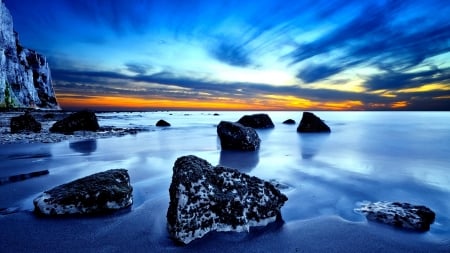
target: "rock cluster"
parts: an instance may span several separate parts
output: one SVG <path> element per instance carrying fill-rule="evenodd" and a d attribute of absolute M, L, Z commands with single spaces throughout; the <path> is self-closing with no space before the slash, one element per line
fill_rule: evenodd
<path fill-rule="evenodd" d="M 246 127 L 238 123 L 231 122 L 225 121 L 221 121 L 217 127 L 217 132 L 220 139 L 222 149 L 229 150 L 254 151 L 259 149 L 261 141 L 257 133 L 254 129 L 250 127 Z"/>
<path fill-rule="evenodd" d="M 23 115 L 18 116 L 16 117 L 12 117 L 10 121 L 10 129 L 11 133 L 28 132 L 33 132 L 37 133 L 41 131 L 42 127 L 41 123 L 38 122 L 31 114 L 27 112 Z"/>
<path fill-rule="evenodd" d="M 54 132 L 61 133 L 70 134 L 76 131 L 96 131 L 100 129 L 97 118 L 94 112 L 88 111 L 81 111 L 72 114 L 63 119 L 58 121 L 50 128 L 50 132 Z"/>
<path fill-rule="evenodd" d="M 61 215 L 88 214 L 98 214 L 105 213 L 127 207 L 132 204 L 132 188 L 127 170 L 123 169 L 114 169 L 94 174 L 56 187 L 45 192 L 34 200 L 35 212 L 39 214 L 52 216 Z"/>
<path fill-rule="evenodd" d="M 304 133 L 310 133 L 323 132 L 327 133 L 331 132 L 329 126 L 324 123 L 321 119 L 312 113 L 310 112 L 303 112 L 303 115 L 299 125 L 297 129 L 297 132 Z"/>
<path fill-rule="evenodd" d="M 243 126 L 250 127 L 257 129 L 258 129 L 274 128 L 274 125 L 271 119 L 267 114 L 261 114 L 246 115 L 242 117 L 238 120 L 238 123 L 242 124 Z"/>
<path fill-rule="evenodd" d="M 280 216 L 280 209 L 288 198 L 269 182 L 242 173 L 234 169 L 218 166 L 214 167 L 205 160 L 194 156 L 185 156 L 177 159 L 174 165 L 172 180 L 169 190 L 170 202 L 167 213 L 168 229 L 171 237 L 175 240 L 186 244 L 197 238 L 201 238 L 210 231 L 248 231 L 251 226 L 265 225 Z"/>
<path fill-rule="evenodd" d="M 419 231 L 427 231 L 430 229 L 430 225 L 435 221 L 435 213 L 427 207 L 418 205 L 413 205 L 408 203 L 390 202 L 376 202 L 372 203 L 368 202 L 363 204 L 354 210 L 361 213 L 367 217 L 367 219 L 387 224 L 397 227 L 399 227 Z"/>

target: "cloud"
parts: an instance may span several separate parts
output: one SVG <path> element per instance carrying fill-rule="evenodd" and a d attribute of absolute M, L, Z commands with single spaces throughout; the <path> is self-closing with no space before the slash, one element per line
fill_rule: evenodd
<path fill-rule="evenodd" d="M 219 60 L 232 66 L 242 67 L 246 67 L 251 65 L 251 61 L 248 54 L 243 46 L 235 45 L 225 41 L 220 41 L 218 45 L 211 49 L 211 53 L 213 57 Z"/>
<path fill-rule="evenodd" d="M 142 75 L 146 74 L 151 67 L 149 65 L 140 63 L 126 63 L 125 66 L 127 69 L 129 71 L 133 73 L 139 74 Z"/>

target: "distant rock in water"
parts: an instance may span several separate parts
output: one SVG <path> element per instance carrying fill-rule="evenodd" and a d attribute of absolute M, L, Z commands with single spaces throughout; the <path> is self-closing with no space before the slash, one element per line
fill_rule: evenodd
<path fill-rule="evenodd" d="M 11 15 L 2 0 L 0 3 L 0 108 L 32 108 L 55 109 L 60 109 L 58 105 L 52 84 L 52 80 L 49 66 L 45 57 L 32 50 L 25 48 L 20 44 L 18 35 L 13 29 L 13 21 Z"/>
<path fill-rule="evenodd" d="M 170 200 L 167 216 L 169 234 L 174 240 L 186 244 L 195 239 L 200 238 L 211 231 L 234 231 L 238 232 L 249 231 L 250 226 L 262 226 L 274 221 L 280 216 L 280 209 L 288 199 L 275 186 L 268 182 L 242 173 L 237 170 L 220 166 L 214 167 L 205 160 L 194 156 L 185 156 L 177 159 L 174 165 L 172 180 L 169 190 Z"/>
<path fill-rule="evenodd" d="M 257 133 L 254 129 L 250 127 L 246 127 L 238 123 L 231 122 L 225 121 L 221 121 L 217 127 L 217 132 L 220 139 L 222 149 L 230 150 L 253 151 L 258 150 L 260 146 L 261 141 Z"/>
<path fill-rule="evenodd" d="M 10 121 L 10 129 L 11 133 L 28 132 L 33 132 L 37 133 L 41 131 L 42 127 L 40 123 L 29 113 L 27 112 L 23 115 L 21 115 L 16 117 L 12 117 Z"/>
<path fill-rule="evenodd" d="M 114 169 L 94 174 L 56 187 L 45 192 L 34 200 L 35 212 L 39 214 L 55 216 L 60 215 L 89 214 L 97 214 L 108 213 L 112 211 L 127 207 L 132 204 L 132 188 L 127 170 L 123 169 Z"/>
<path fill-rule="evenodd" d="M 425 206 L 413 205 L 408 203 L 390 202 L 376 202 L 372 203 L 368 202 L 369 203 L 364 203 L 359 207 L 354 210 L 361 213 L 367 217 L 367 219 L 387 224 L 397 227 L 399 227 L 419 231 L 427 231 L 430 229 L 430 225 L 435 221 L 435 214 L 432 210 Z"/>
<path fill-rule="evenodd" d="M 243 126 L 250 127 L 257 129 L 274 128 L 274 125 L 270 117 L 266 114 L 254 114 L 252 115 L 246 115 L 242 117 L 238 120 L 238 123 L 242 124 Z"/>
<path fill-rule="evenodd" d="M 157 127 L 168 127 L 172 125 L 166 121 L 161 119 L 162 120 L 159 120 L 156 124 Z"/>
<path fill-rule="evenodd" d="M 37 177 L 50 174 L 48 170 L 43 170 L 41 171 L 35 171 L 33 172 L 20 174 L 7 177 L 4 177 L 0 178 L 0 185 L 4 184 L 17 182 L 26 180 Z"/>
<path fill-rule="evenodd" d="M 312 113 L 308 112 L 303 112 L 303 115 L 299 125 L 297 129 L 297 132 L 305 133 L 326 132 L 331 132 L 329 126 L 324 123 L 321 119 Z"/>
<path fill-rule="evenodd" d="M 283 124 L 291 125 L 296 124 L 295 120 L 291 119 L 288 119 L 284 121 Z"/>
<path fill-rule="evenodd" d="M 97 118 L 94 112 L 86 111 L 81 111 L 72 114 L 61 120 L 54 123 L 52 127 L 50 128 L 50 132 L 53 132 L 69 134 L 78 131 L 96 131 L 100 129 Z"/>

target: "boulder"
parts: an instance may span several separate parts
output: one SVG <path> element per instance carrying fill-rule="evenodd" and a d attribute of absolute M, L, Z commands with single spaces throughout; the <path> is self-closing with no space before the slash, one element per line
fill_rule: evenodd
<path fill-rule="evenodd" d="M 243 126 L 250 127 L 257 129 L 274 128 L 274 125 L 270 117 L 266 114 L 255 114 L 251 115 L 246 115 L 239 119 L 238 123 L 242 124 Z"/>
<path fill-rule="evenodd" d="M 324 132 L 331 132 L 329 126 L 324 123 L 321 119 L 312 113 L 308 112 L 304 112 L 301 120 L 299 125 L 297 129 L 297 132 L 305 133 Z"/>
<path fill-rule="evenodd" d="M 257 133 L 254 129 L 250 127 L 246 127 L 240 124 L 226 121 L 221 121 L 217 127 L 217 132 L 220 139 L 222 149 L 229 150 L 254 151 L 259 149 L 260 143 L 261 141 Z"/>
<path fill-rule="evenodd" d="M 166 121 L 161 119 L 162 120 L 159 120 L 156 124 L 157 127 L 168 127 L 172 125 Z"/>
<path fill-rule="evenodd" d="M 195 239 L 200 238 L 211 231 L 225 231 L 248 232 L 251 226 L 262 226 L 281 218 L 280 209 L 288 199 L 275 186 L 268 182 L 227 167 L 218 166 L 214 167 L 205 160 L 194 156 L 185 156 L 177 159 L 174 165 L 172 180 L 169 190 L 170 200 L 167 216 L 169 234 L 174 240 L 186 244 Z"/>
<path fill-rule="evenodd" d="M 94 174 L 56 187 L 45 192 L 33 200 L 35 211 L 38 214 L 54 216 L 61 215 L 99 214 L 106 213 L 130 206 L 132 203 L 132 188 L 127 170 L 123 169 L 114 169 Z"/>
<path fill-rule="evenodd" d="M 36 132 L 34 133 L 40 132 L 42 128 L 41 123 L 40 123 L 29 113 L 27 112 L 23 115 L 21 115 L 16 117 L 12 117 L 10 121 L 10 129 L 11 133 L 28 132 Z"/>
<path fill-rule="evenodd" d="M 81 111 L 72 114 L 63 119 L 56 122 L 50 129 L 51 132 L 64 133 L 66 134 L 75 132 L 76 131 L 96 131 L 100 129 L 97 118 L 94 112 L 88 111 Z"/>
<path fill-rule="evenodd" d="M 288 119 L 284 121 L 283 124 L 286 124 L 291 125 L 296 124 L 295 120 L 291 119 Z"/>
<path fill-rule="evenodd" d="M 427 231 L 430 229 L 430 225 L 435 221 L 435 213 L 427 207 L 418 205 L 413 205 L 408 203 L 390 202 L 366 202 L 354 210 L 366 216 L 368 220 L 375 221 L 398 227 L 419 231 Z"/>

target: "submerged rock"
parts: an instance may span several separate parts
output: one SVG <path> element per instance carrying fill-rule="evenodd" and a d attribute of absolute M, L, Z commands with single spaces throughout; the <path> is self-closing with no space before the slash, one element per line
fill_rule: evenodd
<path fill-rule="evenodd" d="M 398 227 L 420 231 L 427 231 L 430 229 L 430 225 L 435 221 L 435 214 L 432 210 L 425 206 L 413 205 L 408 203 L 390 202 L 376 202 L 372 203 L 368 202 L 363 204 L 354 210 L 361 213 L 367 217 L 367 219 L 387 224 Z"/>
<path fill-rule="evenodd" d="M 221 149 L 230 150 L 254 151 L 259 149 L 261 141 L 257 133 L 254 129 L 250 127 L 246 127 L 240 124 L 226 121 L 221 121 L 217 127 L 217 132 L 221 142 Z"/>
<path fill-rule="evenodd" d="M 246 115 L 239 119 L 238 123 L 242 124 L 243 126 L 250 127 L 257 129 L 274 128 L 274 125 L 270 117 L 266 114 L 255 114 L 251 115 Z"/>
<path fill-rule="evenodd" d="M 96 131 L 100 129 L 97 118 L 94 112 L 88 111 L 81 111 L 72 114 L 65 118 L 54 123 L 52 127 L 50 128 L 50 132 L 65 133 L 72 133 L 76 131 Z"/>
<path fill-rule="evenodd" d="M 320 132 L 331 132 L 329 126 L 324 123 L 321 119 L 312 113 L 308 112 L 304 112 L 300 123 L 297 129 L 297 132 L 307 133 Z"/>
<path fill-rule="evenodd" d="M 11 133 L 28 132 L 33 132 L 37 133 L 41 131 L 42 127 L 40 123 L 29 113 L 27 112 L 23 115 L 21 115 L 16 117 L 12 117 L 10 121 L 10 129 Z"/>
<path fill-rule="evenodd" d="M 172 125 L 166 121 L 161 119 L 162 120 L 159 120 L 156 124 L 157 127 L 168 127 Z"/>
<path fill-rule="evenodd" d="M 170 202 L 167 214 L 168 228 L 171 237 L 175 240 L 186 244 L 195 239 L 200 238 L 211 231 L 249 231 L 250 226 L 257 226 L 266 225 L 280 217 L 280 209 L 287 199 L 273 184 L 230 168 L 219 166 L 214 167 L 205 160 L 194 156 L 185 156 L 177 159 L 174 165 L 172 180 L 169 190 L 170 196 Z"/>
<path fill-rule="evenodd" d="M 35 212 L 39 214 L 56 216 L 55 215 L 90 214 L 99 214 L 106 213 L 130 206 L 132 203 L 132 188 L 127 170 L 123 169 L 114 169 L 94 174 L 56 187 L 45 192 L 34 200 Z"/>

